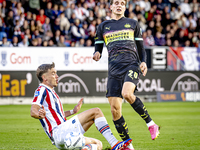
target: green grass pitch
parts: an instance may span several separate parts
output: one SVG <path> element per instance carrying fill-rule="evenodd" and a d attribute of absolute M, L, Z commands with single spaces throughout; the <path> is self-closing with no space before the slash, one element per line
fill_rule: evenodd
<path fill-rule="evenodd" d="M 158 103 L 155 102 L 151 103 L 145 103 L 145 105 L 150 114 L 152 118 L 160 127 L 160 134 L 159 138 L 154 141 L 151 140 L 150 134 L 145 123 L 133 109 L 126 103 L 123 104 L 123 115 L 128 125 L 129 129 L 129 133 L 133 141 L 133 145 L 136 150 L 200 150 L 200 102 L 168 102 Z M 31 149 L 40 150 L 56 150 L 56 147 L 52 145 L 50 141 L 44 131 L 39 121 L 30 117 L 30 105 L 0 105 L 0 149 L 11 150 L 27 150 Z M 119 141 L 120 140 L 113 123 L 109 104 L 83 104 L 82 108 L 80 112 L 90 108 L 97 107 L 101 108 L 108 122 L 113 133 Z M 84 136 L 94 137 L 102 141 L 105 149 L 110 147 L 108 143 L 104 138 L 97 130 L 95 126 L 93 125 Z M 64 110 L 71 110 L 75 105 L 69 104 L 64 104 Z"/>

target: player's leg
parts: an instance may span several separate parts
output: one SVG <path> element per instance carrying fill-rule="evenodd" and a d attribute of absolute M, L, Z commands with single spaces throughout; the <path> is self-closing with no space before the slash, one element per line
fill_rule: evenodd
<path fill-rule="evenodd" d="M 117 131 L 122 140 L 124 141 L 128 139 L 130 139 L 129 133 L 128 131 L 128 127 L 123 116 L 122 115 L 122 94 L 121 96 L 122 84 L 123 84 L 122 80 L 112 78 L 108 78 L 107 89 L 106 97 L 108 97 L 108 100 L 110 104 L 111 110 L 112 115 L 114 124 Z M 129 147 L 133 148 L 132 144 L 130 144 Z"/>
<path fill-rule="evenodd" d="M 120 142 L 119 144 L 119 142 L 114 136 L 111 131 L 106 119 L 103 114 L 101 110 L 98 108 L 92 108 L 92 109 L 85 111 L 79 114 L 78 115 L 79 120 L 84 130 L 86 131 L 90 128 L 93 123 L 95 123 L 95 125 L 99 131 L 106 139 L 109 143 L 111 145 L 112 149 L 119 149 L 127 147 L 128 145 L 132 140 L 130 139 L 126 140 L 128 141 Z"/>
<path fill-rule="evenodd" d="M 128 128 L 128 127 L 123 116 L 121 112 L 122 108 L 121 110 L 122 104 L 122 98 L 116 97 L 108 97 L 109 102 L 111 107 L 111 112 L 113 117 L 113 121 L 115 125 L 115 127 L 119 135 L 123 141 L 127 141 L 125 140 L 130 139 Z M 129 148 L 134 149 L 131 143 L 128 147 L 131 147 Z"/>
<path fill-rule="evenodd" d="M 135 87 L 136 87 L 134 83 L 130 82 L 125 82 L 123 86 L 122 93 L 123 97 L 127 100 L 138 114 L 144 119 L 146 123 L 149 123 L 151 120 L 152 122 L 152 120 L 149 114 L 148 113 L 148 112 L 141 100 L 133 94 L 134 92 Z"/>
<path fill-rule="evenodd" d="M 152 140 L 153 140 L 158 137 L 159 133 L 158 128 L 159 128 L 154 122 L 151 118 L 146 108 L 143 103 L 140 99 L 141 98 L 136 97 L 134 94 L 135 89 L 139 79 L 138 76 L 137 72 L 131 71 L 133 72 L 131 76 L 130 73 L 126 75 L 124 84 L 123 85 L 122 92 L 122 96 L 129 102 L 132 107 L 143 119 L 146 123 L 149 129 L 151 136 Z"/>

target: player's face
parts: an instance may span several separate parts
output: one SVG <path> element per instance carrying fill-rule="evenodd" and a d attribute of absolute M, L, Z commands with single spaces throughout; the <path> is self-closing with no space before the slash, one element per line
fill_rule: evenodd
<path fill-rule="evenodd" d="M 113 14 L 118 15 L 119 15 L 123 16 L 126 8 L 125 4 L 125 0 L 114 0 L 112 6 L 111 4 L 110 8 Z"/>
<path fill-rule="evenodd" d="M 44 74 L 44 83 L 51 88 L 56 87 L 57 87 L 58 83 L 58 77 L 57 72 L 55 68 L 53 68 L 50 70 L 49 68 L 48 72 Z"/>

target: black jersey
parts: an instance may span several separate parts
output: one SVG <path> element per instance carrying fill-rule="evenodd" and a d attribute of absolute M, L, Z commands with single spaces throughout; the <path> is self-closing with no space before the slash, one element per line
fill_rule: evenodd
<path fill-rule="evenodd" d="M 113 74 L 114 75 L 119 75 L 126 71 L 128 68 L 129 70 L 128 66 L 133 66 L 133 65 L 137 67 L 139 66 L 140 61 L 146 61 L 146 56 L 139 57 L 142 56 L 139 54 L 146 55 L 144 52 L 144 48 L 142 45 L 142 49 L 137 49 L 136 42 L 137 41 L 143 41 L 142 35 L 142 31 L 137 21 L 129 18 L 122 17 L 121 19 L 117 20 L 108 20 L 101 23 L 98 28 L 97 31 L 95 39 L 95 45 L 103 43 L 105 43 L 106 46 L 108 51 L 109 61 L 109 72 Z M 143 51 L 142 54 L 138 51 Z"/>

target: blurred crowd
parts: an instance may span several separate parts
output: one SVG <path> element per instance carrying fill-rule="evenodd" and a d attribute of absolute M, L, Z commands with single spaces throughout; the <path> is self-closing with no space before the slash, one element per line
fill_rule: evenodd
<path fill-rule="evenodd" d="M 45 46 L 72 47 L 87 47 L 94 46 L 94 37 L 99 24 L 104 21 L 111 19 L 109 7 L 109 0 L 0 0 L 0 45 L 4 47 L 12 47 Z M 131 18 L 137 20 L 142 28 L 145 47 L 154 46 L 190 47 L 200 47 L 200 2 L 197 0 L 128 0 L 125 13 L 125 17 Z"/>

